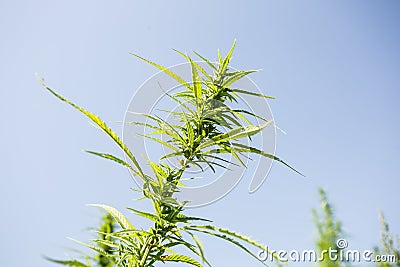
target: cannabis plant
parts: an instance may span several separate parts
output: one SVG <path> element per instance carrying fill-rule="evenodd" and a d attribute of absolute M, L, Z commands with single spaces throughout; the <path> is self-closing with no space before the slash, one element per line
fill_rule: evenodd
<path fill-rule="evenodd" d="M 378 262 L 376 263 L 377 267 L 399 267 L 400 265 L 400 242 L 398 237 L 391 234 L 389 230 L 389 225 L 386 221 L 385 218 L 381 212 L 379 215 L 379 217 L 381 225 L 381 247 L 375 247 L 374 250 L 375 254 L 380 255 L 395 257 L 395 262 Z"/>
<path fill-rule="evenodd" d="M 90 248 L 99 255 L 99 261 L 94 263 L 75 260 L 56 262 L 69 266 L 108 266 L 141 267 L 155 266 L 159 262 L 177 262 L 197 266 L 212 266 L 206 257 L 199 238 L 201 234 L 208 235 L 230 242 L 258 260 L 256 254 L 251 250 L 257 248 L 269 252 L 266 247 L 248 237 L 227 229 L 215 226 L 207 219 L 184 215 L 185 206 L 190 200 L 178 201 L 174 194 L 183 186 L 182 181 L 189 176 L 187 169 L 193 166 L 203 169 L 208 166 L 213 172 L 217 168 L 226 168 L 230 163 L 245 166 L 243 159 L 251 154 L 256 154 L 282 163 L 290 168 L 285 162 L 275 156 L 240 141 L 249 139 L 267 127 L 274 127 L 273 123 L 248 110 L 231 108 L 230 104 L 237 101 L 240 94 L 247 94 L 255 97 L 268 98 L 272 97 L 234 87 L 233 83 L 256 71 L 231 71 L 229 67 L 230 60 L 235 46 L 235 42 L 224 58 L 218 50 L 218 60 L 215 64 L 197 53 L 194 54 L 209 66 L 212 71 L 206 71 L 201 65 L 186 54 L 178 52 L 191 66 L 191 81 L 187 81 L 167 68 L 136 55 L 133 55 L 164 72 L 177 81 L 185 89 L 173 94 L 164 93 L 180 106 L 180 111 L 170 111 L 170 115 L 174 117 L 176 123 L 171 123 L 153 114 L 143 114 L 147 122 L 130 122 L 149 129 L 151 133 L 143 136 L 173 151 L 161 157 L 157 163 L 149 159 L 147 163 L 151 168 L 152 173 L 145 173 L 140 163 L 125 143 L 99 117 L 75 104 L 54 91 L 39 78 L 43 86 L 56 97 L 70 105 L 85 115 L 110 137 L 122 151 L 125 157 L 119 157 L 107 153 L 87 151 L 92 154 L 115 162 L 129 169 L 131 173 L 142 181 L 142 186 L 137 190 L 142 198 L 151 202 L 154 210 L 148 212 L 129 207 L 129 211 L 150 221 L 153 225 L 147 230 L 131 223 L 121 212 L 110 206 L 101 204 L 90 205 L 103 209 L 111 215 L 119 225 L 119 231 L 111 227 L 97 231 L 102 236 L 89 244 L 78 242 Z M 173 157 L 182 164 L 174 166 L 166 160 Z M 260 125 L 251 123 L 252 117 L 264 122 Z M 225 155 L 231 155 L 236 163 L 226 159 Z M 183 253 L 176 250 L 188 252 Z"/>
<path fill-rule="evenodd" d="M 331 249 L 338 251 L 343 248 L 339 248 L 337 243 L 340 239 L 344 237 L 342 226 L 341 222 L 335 218 L 333 209 L 327 198 L 326 192 L 322 189 L 319 189 L 320 198 L 321 204 L 320 210 L 314 210 L 312 211 L 315 223 L 318 233 L 318 238 L 316 242 L 316 247 L 318 252 L 318 256 L 323 255 L 323 259 L 318 262 L 317 266 L 322 267 L 333 267 L 350 266 L 346 262 L 339 258 L 335 259 L 330 258 L 324 251 L 328 251 Z"/>
<path fill-rule="evenodd" d="M 345 249 L 347 245 L 339 247 L 337 245 L 341 245 L 338 240 L 343 240 L 344 234 L 342 228 L 342 224 L 336 217 L 331 204 L 328 200 L 326 193 L 323 189 L 319 189 L 321 204 L 320 210 L 313 210 L 313 215 L 317 230 L 318 230 L 318 238 L 316 242 L 316 248 L 319 256 L 324 255 L 323 260 L 319 261 L 315 266 L 322 267 L 330 267 L 353 266 L 354 258 L 352 262 L 350 262 L 351 258 L 346 261 L 346 257 L 340 258 L 339 256 L 331 258 L 327 256 L 327 254 L 322 252 L 330 249 L 338 251 L 337 255 L 341 255 L 339 251 Z M 400 267 L 400 242 L 397 236 L 391 234 L 389 230 L 389 226 L 381 212 L 379 215 L 381 226 L 381 245 L 373 248 L 374 256 L 381 256 L 377 258 L 373 258 L 372 265 L 367 266 L 386 267 Z"/>

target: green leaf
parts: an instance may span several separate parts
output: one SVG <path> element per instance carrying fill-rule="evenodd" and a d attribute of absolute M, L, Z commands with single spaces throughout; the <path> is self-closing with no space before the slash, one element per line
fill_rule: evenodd
<path fill-rule="evenodd" d="M 140 126 L 146 127 L 150 129 L 159 130 L 159 131 L 163 129 L 157 126 L 146 123 L 133 121 L 131 122 L 127 122 L 127 124 L 139 125 Z"/>
<path fill-rule="evenodd" d="M 71 240 L 79 244 L 89 248 L 93 250 L 99 254 L 107 257 L 108 256 L 109 256 L 107 252 L 100 248 L 83 242 L 77 240 L 72 238 L 68 238 Z"/>
<path fill-rule="evenodd" d="M 160 257 L 162 261 L 178 262 L 182 262 L 185 263 L 199 267 L 202 267 L 202 265 L 198 262 L 192 258 L 188 256 L 176 254 L 171 254 L 163 256 Z"/>
<path fill-rule="evenodd" d="M 194 114 L 193 110 L 187 105 L 182 101 L 179 100 L 178 97 L 181 92 L 176 93 L 175 96 L 167 93 L 165 92 L 166 95 L 170 97 L 170 98 L 176 102 L 181 106 L 186 109 L 189 113 Z M 188 92 L 187 90 L 186 92 Z"/>
<path fill-rule="evenodd" d="M 226 71 L 228 67 L 231 57 L 232 54 L 234 50 L 236 44 L 236 40 L 234 40 L 234 42 L 231 48 L 227 54 L 221 65 L 220 64 L 219 74 L 225 74 Z"/>
<path fill-rule="evenodd" d="M 218 144 L 232 140 L 236 140 L 245 137 L 249 137 L 261 131 L 270 124 L 272 123 L 272 121 L 268 121 L 268 122 L 264 124 L 259 126 L 251 125 L 244 127 L 239 127 L 225 133 L 220 134 L 204 142 L 198 146 L 198 150 L 202 149 Z"/>
<path fill-rule="evenodd" d="M 177 50 L 174 49 L 172 49 L 183 57 L 194 66 L 207 78 L 211 80 L 212 78 L 207 72 L 207 71 L 203 70 L 205 69 L 201 67 L 197 62 L 193 61 L 190 57 L 183 53 Z"/>
<path fill-rule="evenodd" d="M 185 141 L 179 133 L 176 128 L 178 127 L 173 125 L 172 125 L 160 118 L 159 117 L 148 114 L 131 112 L 131 113 L 136 114 L 140 114 L 158 123 L 163 132 L 159 132 L 162 134 L 165 134 L 182 143 L 183 144 L 185 144 Z"/>
<path fill-rule="evenodd" d="M 216 236 L 227 240 L 232 243 L 228 236 L 239 239 L 240 240 L 256 247 L 264 251 L 269 254 L 270 254 L 279 262 L 280 262 L 279 257 L 275 254 L 277 253 L 271 253 L 271 251 L 265 246 L 256 241 L 249 237 L 235 232 L 228 229 L 221 228 L 210 225 L 204 225 L 200 226 L 189 226 L 190 229 L 195 230 L 207 229 L 214 232 L 207 232 L 207 234 L 216 235 Z M 251 252 L 248 252 L 251 255 L 259 260 L 257 256 Z M 216 232 L 218 232 L 225 235 L 222 236 L 218 236 Z M 244 246 L 235 240 L 233 240 L 240 244 L 239 247 Z M 287 265 L 287 263 L 283 261 L 283 264 Z M 236 245 L 239 245 L 234 242 L 232 242 Z M 247 247 L 245 250 L 247 253 Z"/>
<path fill-rule="evenodd" d="M 45 257 L 46 260 L 59 264 L 66 266 L 79 267 L 89 267 L 89 266 L 83 263 L 76 260 L 58 260 L 47 257 Z"/>
<path fill-rule="evenodd" d="M 121 212 L 114 208 L 110 206 L 101 204 L 89 204 L 86 206 L 90 206 L 99 207 L 105 210 L 112 215 L 117 222 L 118 222 L 123 229 L 131 229 L 135 230 L 136 229 Z"/>
<path fill-rule="evenodd" d="M 269 99 L 275 99 L 274 97 L 261 94 L 248 91 L 237 89 L 229 89 L 233 92 L 239 93 L 246 94 L 254 96 L 261 97 Z"/>
<path fill-rule="evenodd" d="M 211 267 L 211 265 L 205 257 L 204 252 L 203 246 L 202 245 L 200 241 L 197 236 L 192 233 L 187 231 L 187 232 L 192 238 L 195 242 L 196 246 L 198 249 L 197 253 L 200 257 L 202 259 L 202 263 L 204 263 L 204 262 L 209 266 Z"/>
<path fill-rule="evenodd" d="M 182 156 L 183 154 L 183 152 L 172 152 L 174 153 L 170 153 L 165 155 L 160 158 L 160 160 L 166 159 L 171 157 L 175 157 Z"/>
<path fill-rule="evenodd" d="M 209 65 L 210 67 L 211 68 L 215 71 L 217 71 L 217 69 L 214 64 L 204 57 L 202 56 L 198 53 L 194 51 L 192 52 L 195 54 L 201 59 Z"/>
<path fill-rule="evenodd" d="M 226 87 L 228 87 L 235 82 L 240 79 L 244 77 L 249 74 L 256 72 L 258 71 L 256 70 L 251 70 L 247 71 L 237 71 L 229 74 L 231 75 L 225 80 L 224 81 L 221 85 L 221 86 Z"/>
<path fill-rule="evenodd" d="M 163 219 L 154 214 L 146 212 L 145 212 L 131 208 L 128 207 L 127 209 L 144 218 L 150 219 L 151 221 L 158 222 L 162 222 L 166 223 L 167 222 Z"/>
<path fill-rule="evenodd" d="M 175 220 L 176 222 L 180 222 L 197 221 L 205 221 L 212 222 L 212 221 L 207 219 L 196 217 L 190 217 L 180 213 L 179 214 L 178 213 L 176 217 L 175 215 Z"/>
<path fill-rule="evenodd" d="M 279 162 L 292 170 L 297 173 L 304 177 L 306 175 L 304 175 L 291 166 L 281 159 L 275 156 L 260 150 L 256 148 L 247 146 L 239 143 L 233 143 L 231 144 L 238 148 L 235 149 L 241 152 L 248 152 L 257 154 L 274 160 Z"/>
<path fill-rule="evenodd" d="M 145 174 L 143 172 L 139 165 L 139 164 L 134 156 L 127 146 L 122 142 L 118 135 L 109 128 L 104 121 L 103 121 L 96 115 L 78 106 L 67 99 L 58 94 L 50 88 L 44 83 L 43 79 L 36 75 L 40 83 L 50 92 L 59 99 L 64 102 L 65 102 L 73 107 L 78 110 L 85 115 L 90 119 L 97 125 L 108 135 L 112 138 L 112 139 L 124 152 L 133 163 L 137 170 L 138 175 L 144 180 L 146 180 Z"/>
<path fill-rule="evenodd" d="M 266 266 L 267 266 L 264 262 L 260 261 L 259 258 L 244 245 L 238 241 L 224 234 L 221 234 L 210 231 L 199 229 L 193 227 L 188 229 L 202 233 L 207 234 L 212 236 L 217 237 L 235 245 L 262 263 Z M 199 226 L 199 228 L 204 228 L 200 226 Z M 203 227 L 207 229 L 209 228 Z M 214 230 L 212 229 L 210 228 L 210 230 Z"/>
<path fill-rule="evenodd" d="M 189 89 L 191 89 L 191 88 L 190 84 L 185 81 L 185 80 L 169 69 L 151 61 L 144 58 L 135 54 L 131 53 L 130 54 L 144 61 L 157 68 L 171 77 L 177 81 L 182 85 Z"/>
<path fill-rule="evenodd" d="M 233 115 L 234 114 L 246 122 L 246 123 L 251 124 L 250 121 L 249 121 L 242 115 L 240 114 L 242 113 L 246 114 L 261 120 L 261 121 L 268 122 L 268 120 L 260 116 L 246 110 L 236 109 L 232 110 Z M 274 126 L 276 127 L 275 124 Z"/>
<path fill-rule="evenodd" d="M 141 136 L 151 140 L 159 143 L 175 151 L 178 151 L 178 149 L 174 146 L 169 143 L 157 138 L 155 138 L 151 136 L 148 134 L 141 134 L 138 136 Z"/>
<path fill-rule="evenodd" d="M 105 247 L 109 247 L 118 249 L 119 247 L 119 243 L 114 242 L 102 239 L 95 239 L 97 240 L 93 240 L 93 242 L 97 242 L 96 243 Z M 103 233 L 105 235 L 109 233 Z"/>
<path fill-rule="evenodd" d="M 193 61 L 189 58 L 189 61 L 191 65 L 192 74 L 193 90 L 196 100 L 197 105 L 196 105 L 198 108 L 198 104 L 202 102 L 202 88 L 199 74 L 198 73 Z"/>
<path fill-rule="evenodd" d="M 120 164 L 129 169 L 135 173 L 137 173 L 132 167 L 132 166 L 125 161 L 114 156 L 110 154 L 103 153 L 86 150 L 85 151 L 85 152 L 101 157 L 106 159 L 111 160 Z"/>

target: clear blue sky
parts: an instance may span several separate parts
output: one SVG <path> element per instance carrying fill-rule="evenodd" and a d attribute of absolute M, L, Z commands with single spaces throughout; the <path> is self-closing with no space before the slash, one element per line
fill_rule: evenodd
<path fill-rule="evenodd" d="M 127 171 L 80 151 L 87 149 L 119 153 L 110 140 L 88 123 L 87 119 L 45 92 L 34 77 L 35 72 L 40 73 L 50 85 L 69 98 L 99 115 L 121 134 L 121 121 L 132 94 L 156 70 L 127 54 L 133 52 L 168 66 L 183 62 L 170 48 L 186 51 L 196 50 L 213 59 L 217 48 L 227 51 L 235 37 L 238 42 L 232 64 L 239 69 L 264 69 L 251 77 L 265 93 L 277 97 L 270 104 L 277 122 L 288 134 L 278 136 L 277 153 L 308 176 L 303 178 L 275 163 L 267 182 L 254 194 L 247 194 L 248 181 L 244 180 L 226 197 L 212 205 L 189 211 L 214 220 L 215 224 L 245 233 L 275 249 L 311 249 L 316 236 L 310 209 L 318 207 L 317 187 L 324 187 L 334 205 L 336 214 L 343 222 L 351 249 L 368 249 L 379 242 L 378 210 L 383 210 L 394 233 L 400 233 L 399 193 L 400 183 L 398 174 L 400 143 L 399 138 L 400 56 L 399 49 L 400 3 L 395 1 L 259 1 L 256 5 L 245 1 L 113 1 L 39 1 L 0 1 L 0 12 L 1 150 L 0 205 L 2 214 L 0 224 L 2 266 L 53 266 L 41 258 L 42 254 L 63 258 L 66 246 L 77 247 L 65 237 L 87 240 L 90 236 L 84 230 L 97 222 L 98 210 L 84 206 L 88 203 L 106 203 L 121 209 L 136 205 L 134 194 L 129 189 L 133 184 Z M 224 243 L 206 239 L 205 244 L 210 260 L 217 266 L 257 266 L 257 262 L 235 248 Z"/>

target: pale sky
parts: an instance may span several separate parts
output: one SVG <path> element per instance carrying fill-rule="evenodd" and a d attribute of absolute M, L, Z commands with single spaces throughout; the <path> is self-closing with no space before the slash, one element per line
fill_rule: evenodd
<path fill-rule="evenodd" d="M 310 210 L 319 206 L 317 190 L 320 186 L 326 190 L 338 217 L 343 223 L 351 249 L 369 249 L 379 242 L 378 210 L 383 211 L 394 233 L 400 234 L 399 193 L 399 113 L 400 60 L 399 17 L 400 5 L 398 1 L 262 1 L 255 3 L 243 1 L 203 1 L 199 2 L 165 1 L 0 1 L 0 73 L 1 149 L 0 207 L 3 215 L 0 224 L 2 266 L 12 267 L 29 266 L 55 266 L 43 259 L 41 254 L 63 259 L 67 247 L 80 248 L 65 237 L 86 241 L 91 237 L 86 228 L 97 225 L 99 211 L 84 204 L 105 203 L 123 210 L 126 206 L 147 209 L 146 205 L 133 201 L 138 197 L 129 188 L 134 185 L 127 171 L 118 166 L 82 152 L 87 149 L 123 155 L 105 135 L 91 126 L 85 117 L 56 99 L 43 89 L 33 75 L 36 71 L 58 92 L 100 116 L 119 134 L 125 110 L 131 97 L 144 81 L 158 71 L 128 54 L 132 52 L 169 66 L 184 62 L 171 48 L 189 52 L 194 50 L 213 60 L 219 47 L 225 54 L 236 37 L 237 47 L 231 64 L 240 69 L 263 69 L 251 77 L 264 93 L 277 99 L 269 102 L 277 124 L 286 131 L 287 135 L 277 134 L 277 154 L 305 174 L 306 179 L 275 163 L 267 180 L 255 194 L 247 194 L 249 180 L 243 179 L 229 195 L 214 204 L 188 211 L 193 214 L 214 220 L 215 224 L 249 235 L 273 249 L 313 249 L 316 235 Z M 204 239 L 206 254 L 215 266 L 263 266 L 235 247 L 209 238 Z M 310 266 L 310 264 L 292 264 L 292 266 Z M 131 220 L 134 225 L 136 219 L 132 214 Z"/>

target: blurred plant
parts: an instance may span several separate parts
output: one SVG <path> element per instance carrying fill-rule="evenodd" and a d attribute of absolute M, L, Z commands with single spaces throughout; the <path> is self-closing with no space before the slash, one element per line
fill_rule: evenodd
<path fill-rule="evenodd" d="M 337 244 L 338 240 L 342 239 L 344 235 L 341 222 L 336 219 L 334 215 L 333 209 L 327 198 L 326 193 L 323 189 L 319 189 L 319 193 L 321 198 L 321 211 L 319 212 L 313 209 L 313 216 L 318 232 L 318 238 L 316 244 L 318 255 L 322 255 L 322 252 L 330 249 L 340 251 Z M 373 266 L 382 267 L 400 267 L 400 243 L 398 237 L 392 236 L 389 230 L 389 226 L 381 212 L 379 215 L 382 229 L 381 236 L 381 247 L 376 246 L 374 249 L 374 256 L 384 257 L 385 262 L 374 259 Z M 323 261 L 318 261 L 317 266 L 322 267 L 330 267 L 351 266 L 350 262 L 346 262 L 345 259 L 336 258 L 338 259 L 336 260 L 331 259 L 326 253 Z M 394 256 L 395 262 L 392 261 Z"/>
<path fill-rule="evenodd" d="M 375 264 L 379 267 L 399 267 L 400 265 L 400 245 L 399 238 L 396 236 L 392 236 L 392 235 L 389 230 L 389 226 L 384 217 L 382 213 L 380 211 L 379 217 L 381 225 L 381 243 L 382 247 L 376 247 L 375 246 L 374 251 L 376 255 L 393 256 L 395 257 L 396 261 L 395 263 L 383 262 L 378 262 Z"/>
<path fill-rule="evenodd" d="M 112 253 L 112 247 L 108 245 L 113 241 L 111 234 L 117 230 L 118 228 L 117 222 L 111 214 L 108 213 L 101 218 L 101 224 L 99 228 L 95 230 L 97 234 L 97 239 L 95 239 L 101 251 L 97 251 L 96 255 L 89 256 L 84 253 L 79 251 L 83 259 L 79 261 L 75 259 L 69 260 L 58 260 L 47 257 L 44 257 L 49 261 L 67 266 L 86 267 L 86 266 L 109 267 L 115 266 L 116 261 L 115 263 L 114 259 L 107 257 L 103 255 L 103 250 L 107 253 Z"/>
<path fill-rule="evenodd" d="M 158 262 L 179 262 L 196 266 L 211 265 L 205 256 L 198 234 L 210 235 L 230 242 L 258 260 L 256 254 L 251 251 L 251 246 L 271 253 L 266 247 L 248 237 L 227 229 L 217 227 L 211 224 L 205 224 L 210 220 L 187 216 L 183 213 L 186 202 L 180 202 L 173 196 L 182 184 L 182 179 L 186 174 L 186 169 L 194 164 L 202 169 L 208 165 L 214 172 L 216 167 L 225 168 L 227 164 L 235 164 L 222 156 L 226 154 L 232 155 L 238 163 L 245 167 L 243 160 L 249 154 L 257 154 L 280 162 L 292 169 L 294 169 L 280 159 L 259 149 L 239 142 L 261 132 L 267 126 L 273 127 L 273 123 L 247 110 L 235 109 L 230 108 L 227 102 L 236 102 L 239 94 L 245 94 L 265 98 L 271 97 L 232 87 L 234 83 L 254 71 L 229 71 L 228 66 L 235 46 L 235 42 L 224 58 L 218 50 L 218 63 L 214 64 L 197 53 L 194 53 L 209 66 L 213 73 L 209 73 L 187 55 L 177 51 L 182 56 L 191 64 L 192 81 L 188 82 L 165 67 L 138 56 L 134 55 L 164 72 L 181 84 L 185 90 L 172 95 L 165 93 L 180 106 L 181 112 L 169 112 L 176 118 L 177 124 L 172 124 L 161 118 L 151 114 L 142 114 L 150 123 L 136 122 L 131 123 L 154 130 L 152 133 L 144 136 L 172 150 L 172 153 L 163 156 L 158 163 L 147 160 L 153 172 L 150 176 L 145 173 L 131 151 L 111 129 L 97 116 L 74 104 L 51 89 L 39 78 L 43 86 L 56 97 L 83 113 L 111 138 L 123 150 L 127 161 L 110 154 L 91 151 L 86 152 L 117 162 L 127 168 L 144 182 L 139 191 L 143 194 L 143 198 L 151 201 L 154 211 L 149 213 L 132 208 L 127 209 L 133 213 L 151 221 L 154 225 L 147 230 L 134 227 L 122 213 L 110 206 L 98 204 L 91 205 L 105 209 L 116 221 L 121 229 L 117 231 L 110 224 L 98 232 L 102 236 L 98 239 L 93 240 L 93 244 L 83 244 L 98 253 L 96 266 L 106 266 L 141 267 L 154 266 Z M 66 261 L 54 261 L 69 266 L 93 266 L 90 262 Z M 164 159 L 174 157 L 181 163 L 178 167 L 169 165 Z M 249 121 L 250 117 L 262 120 L 263 125 L 254 125 Z M 191 256 L 175 252 L 177 247 L 185 248 Z M 156 137 L 162 135 L 170 138 L 166 141 Z"/>
<path fill-rule="evenodd" d="M 319 189 L 319 193 L 321 200 L 321 204 L 320 211 L 314 210 L 312 211 L 314 219 L 315 224 L 318 232 L 318 238 L 316 242 L 317 254 L 319 256 L 323 255 L 323 261 L 318 261 L 317 266 L 322 267 L 332 267 L 349 266 L 349 264 L 345 262 L 340 259 L 335 260 L 330 258 L 327 253 L 323 253 L 326 251 L 329 251 L 330 249 L 339 251 L 337 243 L 338 240 L 344 237 L 342 229 L 342 223 L 335 218 L 333 209 L 327 198 L 326 192 L 322 189 Z"/>

